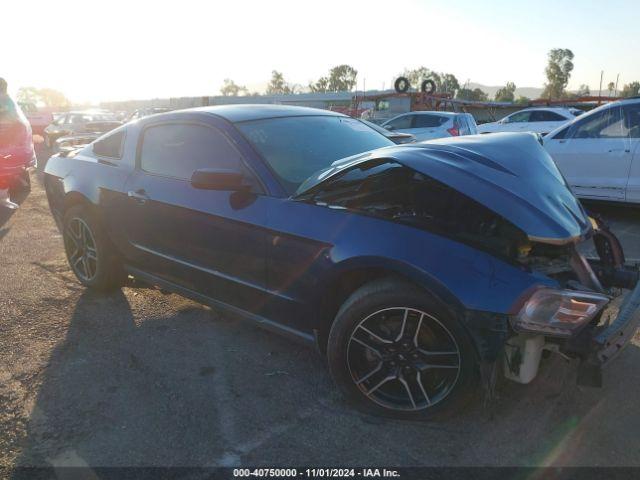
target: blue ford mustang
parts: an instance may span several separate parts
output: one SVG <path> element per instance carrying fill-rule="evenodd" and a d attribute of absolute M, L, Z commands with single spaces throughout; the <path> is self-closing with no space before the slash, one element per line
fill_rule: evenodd
<path fill-rule="evenodd" d="M 124 125 L 76 152 L 51 157 L 46 167 L 45 184 L 51 209 L 61 230 L 69 263 L 82 285 L 102 291 L 122 286 L 128 275 L 256 321 L 260 324 L 316 345 L 327 357 L 332 377 L 345 395 L 362 409 L 404 417 L 423 417 L 458 407 L 481 392 L 489 394 L 498 369 L 511 379 L 526 384 L 535 377 L 543 350 L 557 351 L 581 359 L 580 381 L 598 384 L 601 367 L 629 341 L 640 322 L 638 272 L 626 266 L 620 244 L 601 221 L 589 218 L 536 138 L 528 133 L 474 136 L 397 146 L 358 120 L 328 111 L 294 107 L 245 105 L 212 107 L 159 114 Z M 576 249 L 577 243 L 593 239 L 601 258 L 586 260 Z M 616 320 L 605 323 L 613 311 Z"/>

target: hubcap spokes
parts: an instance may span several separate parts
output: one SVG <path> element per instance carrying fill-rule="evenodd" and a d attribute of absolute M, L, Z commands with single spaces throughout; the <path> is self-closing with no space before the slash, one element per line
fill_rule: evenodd
<path fill-rule="evenodd" d="M 84 280 L 89 281 L 95 276 L 97 268 L 97 252 L 95 240 L 91 231 L 87 224 L 81 218 L 74 218 L 70 221 L 65 234 L 65 240 L 67 244 L 67 250 L 70 264 L 76 273 Z"/>
<path fill-rule="evenodd" d="M 390 409 L 407 411 L 425 409 L 444 399 L 456 384 L 460 371 L 460 353 L 457 343 L 446 327 L 432 315 L 416 309 L 405 307 L 394 307 L 375 312 L 363 320 L 354 330 L 349 341 L 347 352 L 348 364 L 353 380 L 362 393 L 378 404 Z"/>

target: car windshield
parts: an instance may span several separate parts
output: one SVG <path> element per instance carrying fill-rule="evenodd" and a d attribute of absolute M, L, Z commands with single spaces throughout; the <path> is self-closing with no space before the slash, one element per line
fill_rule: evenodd
<path fill-rule="evenodd" d="M 325 115 L 323 116 L 289 117 L 265 119 L 238 123 L 237 126 L 270 166 L 288 193 L 292 194 L 297 190 L 298 186 L 314 173 L 328 167 L 337 160 L 357 154 L 394 144 L 384 136 L 356 119 L 346 117 Z"/>

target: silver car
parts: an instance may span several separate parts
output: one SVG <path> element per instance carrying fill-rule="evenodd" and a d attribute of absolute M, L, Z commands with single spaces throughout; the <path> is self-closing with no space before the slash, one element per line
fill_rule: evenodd
<path fill-rule="evenodd" d="M 54 148 L 56 144 L 56 140 L 62 137 L 66 137 L 85 134 L 94 132 L 97 125 L 103 122 L 112 124 L 117 121 L 113 114 L 102 112 L 80 111 L 73 111 L 71 112 L 63 113 L 48 126 L 44 129 L 44 135 L 45 145 L 49 148 Z"/>
<path fill-rule="evenodd" d="M 407 133 L 413 135 L 417 141 L 421 141 L 447 137 L 477 134 L 477 126 L 475 120 L 471 114 L 465 113 L 446 112 L 436 111 L 414 111 L 399 115 L 383 123 L 382 126 L 388 130 L 396 132 Z"/>

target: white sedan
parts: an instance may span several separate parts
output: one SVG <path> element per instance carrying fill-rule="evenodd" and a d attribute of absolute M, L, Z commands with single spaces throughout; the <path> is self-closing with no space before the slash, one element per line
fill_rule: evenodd
<path fill-rule="evenodd" d="M 543 140 L 544 145 L 577 196 L 590 199 L 635 203 L 640 203 L 640 98 L 609 103 L 595 109 L 574 120 L 569 124 L 549 133 Z"/>
<path fill-rule="evenodd" d="M 546 134 L 573 119 L 583 111 L 574 108 L 570 109 L 566 108 L 544 107 L 546 108 L 531 108 L 519 111 L 507 116 L 496 122 L 482 124 L 478 126 L 478 132 L 482 134 L 488 133 L 505 132 L 532 132 L 542 134 Z"/>

